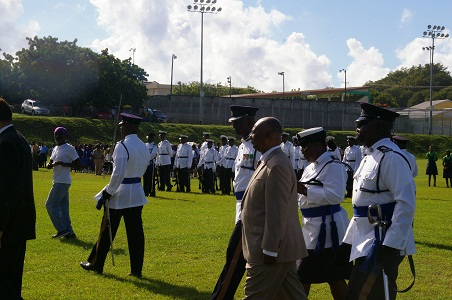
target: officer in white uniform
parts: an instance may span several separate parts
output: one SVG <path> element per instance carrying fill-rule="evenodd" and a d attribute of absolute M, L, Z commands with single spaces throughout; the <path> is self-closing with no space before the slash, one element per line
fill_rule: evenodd
<path fill-rule="evenodd" d="M 172 186 L 170 181 L 171 177 L 170 178 L 171 166 L 171 157 L 173 154 L 172 146 L 170 142 L 166 140 L 167 132 L 163 131 L 159 131 L 159 136 L 161 140 L 158 145 L 157 164 L 159 168 L 160 181 L 159 182 L 159 190 L 164 191 L 166 185 L 166 191 L 171 191 Z"/>
<path fill-rule="evenodd" d="M 327 136 L 326 139 L 327 146 L 327 150 L 333 153 L 334 156 L 340 160 L 342 160 L 342 156 L 339 148 L 335 142 L 335 138 L 332 136 Z"/>
<path fill-rule="evenodd" d="M 177 171 L 177 175 L 179 186 L 179 190 L 177 191 L 184 192 L 191 192 L 190 185 L 190 180 L 189 169 L 191 168 L 193 159 L 193 153 L 192 148 L 187 142 L 189 136 L 181 134 L 180 139 L 181 143 L 179 144 L 177 149 L 174 163 L 174 167 Z"/>
<path fill-rule="evenodd" d="M 146 139 L 147 137 L 146 147 L 148 148 L 151 155 L 150 163 L 147 168 L 145 173 L 143 176 L 143 186 L 144 192 L 146 197 L 149 196 L 155 197 L 155 159 L 157 155 L 158 148 L 154 141 L 155 134 L 153 133 L 147 133 Z"/>
<path fill-rule="evenodd" d="M 356 142 L 356 137 L 354 136 L 347 136 L 347 141 L 348 145 L 344 151 L 344 155 L 342 161 L 343 162 L 349 165 L 353 170 L 353 172 L 355 172 L 360 164 L 362 157 L 361 149 L 359 147 Z"/>
<path fill-rule="evenodd" d="M 122 217 L 124 217 L 124 220 L 129 248 L 129 252 L 131 267 L 130 275 L 141 278 L 144 255 L 144 236 L 142 220 L 142 213 L 143 205 L 147 203 L 141 182 L 141 178 L 145 172 L 151 158 L 149 151 L 145 144 L 138 138 L 137 134 L 141 118 L 131 114 L 121 113 L 122 121 L 119 123 L 124 139 L 116 144 L 113 154 L 113 171 L 109 183 L 94 197 L 100 201 L 108 201 L 111 225 L 112 238 L 114 239 Z M 81 268 L 99 273 L 103 272 L 104 263 L 110 247 L 110 242 L 109 231 L 107 225 L 107 212 L 104 204 L 104 215 L 102 220 L 99 238 L 96 244 L 93 248 L 87 262 L 80 262 Z"/>
<path fill-rule="evenodd" d="M 303 259 L 298 268 L 298 274 L 308 296 L 311 284 L 316 283 L 328 283 L 334 299 L 345 299 L 347 288 L 346 280 L 350 276 L 352 265 L 349 261 L 350 245 L 341 245 L 349 220 L 347 213 L 340 205 L 344 199 L 347 175 L 345 166 L 331 152 L 327 151 L 325 130 L 321 127 L 317 127 L 298 132 L 298 143 L 301 147 L 304 155 L 310 164 L 305 169 L 297 187 L 299 205 L 303 218 L 302 230 L 309 256 Z"/>
<path fill-rule="evenodd" d="M 202 184 L 203 188 L 202 193 L 215 193 L 214 174 L 216 170 L 216 165 L 220 158 L 218 151 L 213 148 L 214 141 L 211 139 L 207 139 L 207 148 L 204 152 L 204 154 L 201 158 L 199 162 L 197 168 L 202 167 L 203 173 L 203 180 Z"/>
<path fill-rule="evenodd" d="M 281 148 L 283 151 L 288 157 L 293 167 L 295 163 L 294 149 L 293 145 L 288 139 L 289 134 L 287 132 L 283 132 L 281 136 L 281 140 L 282 140 L 281 144 Z"/>
<path fill-rule="evenodd" d="M 228 147 L 227 147 L 224 159 L 225 176 L 227 181 L 225 187 L 225 194 L 229 195 L 231 191 L 231 184 L 234 179 L 234 165 L 238 152 L 238 148 L 235 144 L 235 138 L 233 137 L 228 137 Z"/>
<path fill-rule="evenodd" d="M 221 143 L 222 143 L 219 149 L 220 160 L 217 164 L 217 171 L 220 183 L 220 189 L 222 194 L 226 194 L 226 190 L 225 190 L 227 182 L 226 174 L 225 170 L 226 158 L 226 153 L 229 146 L 228 143 L 227 136 L 225 135 L 220 135 Z"/>
<path fill-rule="evenodd" d="M 301 173 L 299 168 L 299 164 L 301 152 L 301 149 L 298 143 L 298 141 L 297 136 L 293 136 L 292 139 L 293 146 L 294 150 L 294 162 L 293 167 L 298 181 L 301 177 Z"/>
<path fill-rule="evenodd" d="M 261 156 L 261 153 L 255 150 L 251 142 L 251 131 L 255 123 L 255 118 L 258 108 L 247 106 L 230 105 L 231 117 L 229 120 L 232 124 L 236 133 L 242 137 L 241 144 L 239 145 L 237 154 L 234 165 L 235 171 L 234 188 L 234 192 L 236 199 L 236 215 L 235 222 L 236 224 L 229 241 L 226 253 L 226 261 L 212 294 L 210 299 L 233 299 L 236 291 L 242 279 L 245 272 L 246 261 L 243 256 L 242 245 L 241 201 L 246 188 Z"/>
<path fill-rule="evenodd" d="M 410 255 L 415 253 L 413 226 L 415 210 L 415 185 L 409 165 L 405 157 L 401 153 L 399 148 L 390 139 L 394 121 L 400 115 L 389 110 L 366 103 L 361 103 L 362 113 L 356 121 L 358 143 L 367 147 L 366 154 L 354 175 L 353 194 L 352 200 L 354 216 L 351 220 L 343 242 L 352 245 L 350 260 L 356 261 L 349 282 L 347 299 L 384 299 L 384 289 L 381 268 L 382 266 L 389 280 L 389 291 L 391 299 L 395 299 L 396 280 L 398 273 L 398 267 L 404 255 Z M 379 205 L 382 212 L 382 219 L 391 223 L 385 234 L 382 245 L 377 252 L 374 246 L 379 244 L 379 236 L 373 225 L 369 223 L 367 215 L 369 205 Z M 372 210 L 372 215 L 376 217 L 376 212 Z M 378 257 L 373 254 L 378 253 Z"/>

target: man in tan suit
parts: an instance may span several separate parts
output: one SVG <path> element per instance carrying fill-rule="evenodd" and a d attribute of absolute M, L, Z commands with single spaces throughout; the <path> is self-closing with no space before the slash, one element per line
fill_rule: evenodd
<path fill-rule="evenodd" d="M 245 192 L 242 203 L 242 213 L 243 253 L 247 263 L 246 267 L 247 271 L 245 286 L 245 299 L 307 299 L 306 295 L 296 273 L 296 260 L 305 257 L 307 253 L 299 220 L 297 202 L 297 181 L 291 162 L 280 148 L 282 129 L 280 122 L 274 117 L 265 117 L 256 122 L 252 130 L 251 139 L 255 149 L 261 152 L 262 156 Z"/>

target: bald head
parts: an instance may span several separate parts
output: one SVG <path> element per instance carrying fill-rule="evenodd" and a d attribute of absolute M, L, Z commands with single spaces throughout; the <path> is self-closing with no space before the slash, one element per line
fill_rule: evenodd
<path fill-rule="evenodd" d="M 282 126 L 278 119 L 271 117 L 266 117 L 258 120 L 252 129 L 252 133 L 251 138 L 255 149 L 263 153 L 281 143 Z"/>

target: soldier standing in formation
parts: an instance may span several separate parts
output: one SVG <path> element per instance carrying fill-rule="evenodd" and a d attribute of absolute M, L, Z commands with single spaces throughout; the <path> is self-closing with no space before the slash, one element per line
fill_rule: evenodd
<path fill-rule="evenodd" d="M 213 147 L 214 140 L 207 139 L 207 149 L 202 152 L 203 153 L 197 167 L 202 169 L 203 174 L 202 179 L 202 193 L 215 193 L 214 174 L 216 170 L 216 163 L 220 160 L 220 156 L 218 152 Z"/>
<path fill-rule="evenodd" d="M 295 163 L 294 149 L 293 145 L 288 139 L 289 134 L 287 132 L 283 132 L 281 136 L 281 148 L 285 154 L 286 154 L 290 161 L 292 165 L 292 167 Z"/>
<path fill-rule="evenodd" d="M 159 142 L 158 146 L 157 163 L 159 167 L 159 173 L 160 177 L 159 186 L 159 190 L 164 191 L 166 185 L 166 191 L 171 191 L 172 186 L 170 181 L 171 163 L 171 157 L 173 152 L 171 144 L 166 139 L 167 132 L 163 131 L 159 131 L 159 136 L 161 141 Z"/>
<path fill-rule="evenodd" d="M 192 166 L 193 154 L 192 147 L 187 143 L 188 137 L 187 135 L 182 135 L 181 133 L 180 138 L 181 143 L 178 145 L 175 157 L 174 167 L 177 173 L 179 187 L 178 192 L 190 192 L 190 177 L 189 170 Z"/>
<path fill-rule="evenodd" d="M 225 171 L 225 176 L 226 180 L 225 185 L 225 194 L 229 195 L 231 191 L 231 183 L 234 179 L 234 162 L 237 156 L 238 148 L 234 143 L 236 139 L 232 137 L 228 137 L 228 146 L 226 151 L 224 163 Z"/>
<path fill-rule="evenodd" d="M 155 134 L 153 133 L 147 133 L 146 139 L 147 139 L 146 145 L 151 155 L 149 164 L 144 175 L 143 176 L 143 185 L 145 196 L 148 197 L 148 196 L 155 197 L 156 193 L 155 192 L 155 172 L 156 174 L 155 165 L 155 159 L 157 155 L 158 149 L 157 145 L 155 145 L 154 140 Z"/>

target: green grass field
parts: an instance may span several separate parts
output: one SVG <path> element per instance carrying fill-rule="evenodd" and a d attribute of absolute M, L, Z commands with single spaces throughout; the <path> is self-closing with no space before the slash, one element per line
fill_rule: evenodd
<path fill-rule="evenodd" d="M 192 180 L 192 193 L 159 192 L 157 198 L 150 198 L 143 211 L 143 218 L 146 241 L 145 260 L 142 279 L 129 277 L 129 258 L 124 226 L 121 225 L 114 243 L 115 253 L 115 267 L 111 263 L 111 257 L 107 257 L 103 275 L 85 271 L 79 266 L 79 262 L 86 260 L 97 237 L 102 212 L 95 209 L 94 195 L 108 182 L 108 178 L 82 173 L 72 173 L 73 183 L 70 189 L 71 219 L 78 239 L 69 241 L 50 239 L 55 232 L 45 209 L 45 202 L 52 183 L 52 171 L 45 169 L 34 172 L 35 201 L 37 210 L 37 239 L 28 242 L 27 247 L 22 296 L 27 299 L 208 299 L 224 263 L 225 252 L 229 237 L 234 225 L 235 201 L 234 196 L 204 195 L 199 192 L 197 179 Z M 418 160 L 420 175 L 416 178 L 417 188 L 417 210 L 414 224 L 418 255 L 414 255 L 417 277 L 415 286 L 408 293 L 399 295 L 398 299 L 452 299 L 450 284 L 452 276 L 452 223 L 447 216 L 452 210 L 451 190 L 445 188 L 444 180 L 439 175 L 437 187 L 428 187 L 425 172 L 426 160 Z M 313 285 L 309 299 L 332 299 L 327 284 Z M 409 285 L 411 278 L 408 262 L 404 260 L 399 277 L 399 288 Z M 352 200 L 348 199 L 342 204 L 350 213 Z M 243 284 L 235 295 L 238 300 L 243 297 Z"/>

